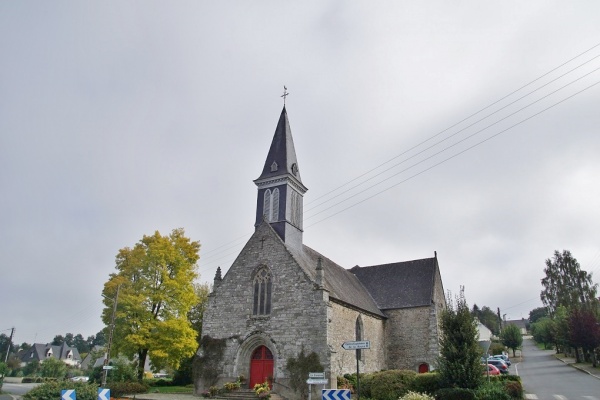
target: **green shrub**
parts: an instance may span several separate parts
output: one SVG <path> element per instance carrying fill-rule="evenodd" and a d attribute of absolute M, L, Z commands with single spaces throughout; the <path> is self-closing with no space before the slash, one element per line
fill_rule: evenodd
<path fill-rule="evenodd" d="M 389 370 L 376 373 L 373 374 L 370 391 L 370 397 L 377 400 L 395 400 L 407 393 L 409 388 L 417 373 L 413 371 L 405 370 Z"/>
<path fill-rule="evenodd" d="M 83 382 L 75 382 L 63 380 L 59 381 L 50 381 L 42 384 L 34 388 L 24 395 L 24 399 L 33 400 L 53 400 L 60 399 L 62 390 L 67 390 L 74 389 L 76 392 L 76 396 L 78 400 L 96 400 L 98 397 L 97 386 Z"/>
<path fill-rule="evenodd" d="M 418 393 L 410 391 L 408 392 L 398 400 L 435 400 L 434 398 L 426 394 Z"/>
<path fill-rule="evenodd" d="M 520 381 L 511 381 L 507 380 L 503 382 L 503 384 L 505 392 L 509 395 L 511 399 L 522 399 L 523 397 L 523 389 L 522 385 Z"/>
<path fill-rule="evenodd" d="M 461 388 L 443 388 L 438 390 L 435 394 L 435 399 L 438 400 L 477 400 L 477 399 L 473 390 Z"/>
<path fill-rule="evenodd" d="M 431 372 L 427 373 L 417 374 L 414 378 L 409 387 L 410 391 L 421 393 L 428 393 L 432 394 L 442 388 L 441 383 L 440 375 L 436 372 Z"/>
<path fill-rule="evenodd" d="M 492 355 L 498 354 L 502 354 L 505 349 L 505 347 L 502 343 L 498 342 L 492 342 L 488 351 Z"/>
<path fill-rule="evenodd" d="M 505 390 L 503 384 L 499 382 L 486 382 L 478 388 L 476 392 L 476 396 L 477 400 L 510 400 L 511 398 Z"/>
<path fill-rule="evenodd" d="M 349 379 L 344 376 L 340 376 L 342 377 L 337 377 L 337 388 L 340 389 L 347 389 L 351 391 L 351 393 L 355 393 L 355 388 L 353 384 Z"/>
<path fill-rule="evenodd" d="M 111 393 L 111 397 L 117 398 L 120 397 L 125 397 L 123 395 L 144 393 L 148 392 L 148 386 L 138 382 L 112 382 L 107 384 L 107 388 L 109 388 Z"/>

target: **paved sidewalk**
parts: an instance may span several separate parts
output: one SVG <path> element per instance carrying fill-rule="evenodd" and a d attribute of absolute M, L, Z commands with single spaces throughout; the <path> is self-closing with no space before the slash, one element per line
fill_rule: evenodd
<path fill-rule="evenodd" d="M 576 363 L 576 358 L 567 357 L 563 354 L 555 354 L 555 357 L 563 362 L 568 365 L 579 370 L 588 374 L 600 380 L 600 368 L 594 368 L 591 363 Z"/>

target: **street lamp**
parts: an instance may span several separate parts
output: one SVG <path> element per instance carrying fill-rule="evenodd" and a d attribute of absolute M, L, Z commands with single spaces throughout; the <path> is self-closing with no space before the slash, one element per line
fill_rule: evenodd
<path fill-rule="evenodd" d="M 107 299 L 113 302 L 113 308 L 111 317 L 111 321 L 107 349 L 104 360 L 103 366 L 103 370 L 102 387 L 106 386 L 109 359 L 115 324 L 115 316 L 117 308 L 118 299 L 119 291 L 121 285 L 118 284 L 116 294 L 114 299 L 108 297 L 103 295 Z"/>

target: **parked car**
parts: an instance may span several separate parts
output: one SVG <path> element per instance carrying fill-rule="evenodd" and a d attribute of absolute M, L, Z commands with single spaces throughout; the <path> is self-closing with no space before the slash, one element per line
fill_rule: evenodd
<path fill-rule="evenodd" d="M 485 365 L 481 365 L 484 367 L 484 374 L 487 375 L 500 375 L 501 373 L 499 369 L 495 366 L 491 364 L 487 364 L 487 371 L 485 371 Z"/>
<path fill-rule="evenodd" d="M 488 364 L 491 364 L 498 368 L 502 374 L 508 374 L 509 370 L 507 365 L 503 360 L 491 358 L 487 360 Z"/>
<path fill-rule="evenodd" d="M 494 355 L 489 358 L 498 359 L 499 359 L 503 360 L 509 367 L 511 364 L 511 362 L 508 356 L 502 354 L 498 355 Z"/>

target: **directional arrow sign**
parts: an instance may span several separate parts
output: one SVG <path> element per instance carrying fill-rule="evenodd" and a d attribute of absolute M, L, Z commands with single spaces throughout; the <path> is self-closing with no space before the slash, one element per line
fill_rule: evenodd
<path fill-rule="evenodd" d="M 322 392 L 322 400 L 350 400 L 351 398 L 350 390 L 345 389 L 343 390 L 323 389 Z"/>
<path fill-rule="evenodd" d="M 100 388 L 98 388 L 98 400 L 110 400 L 110 389 Z"/>
<path fill-rule="evenodd" d="M 324 385 L 329 383 L 330 382 L 326 379 L 321 379 L 311 378 L 306 381 L 307 384 Z"/>
<path fill-rule="evenodd" d="M 107 366 L 103 366 L 103 370 L 110 370 L 116 368 L 113 366 L 105 365 Z"/>
<path fill-rule="evenodd" d="M 370 348 L 370 341 L 366 340 L 362 341 L 352 341 L 344 342 L 342 345 L 343 348 L 347 350 L 368 349 Z"/>
<path fill-rule="evenodd" d="M 62 390 L 61 393 L 61 400 L 76 400 L 76 395 L 75 390 Z"/>

